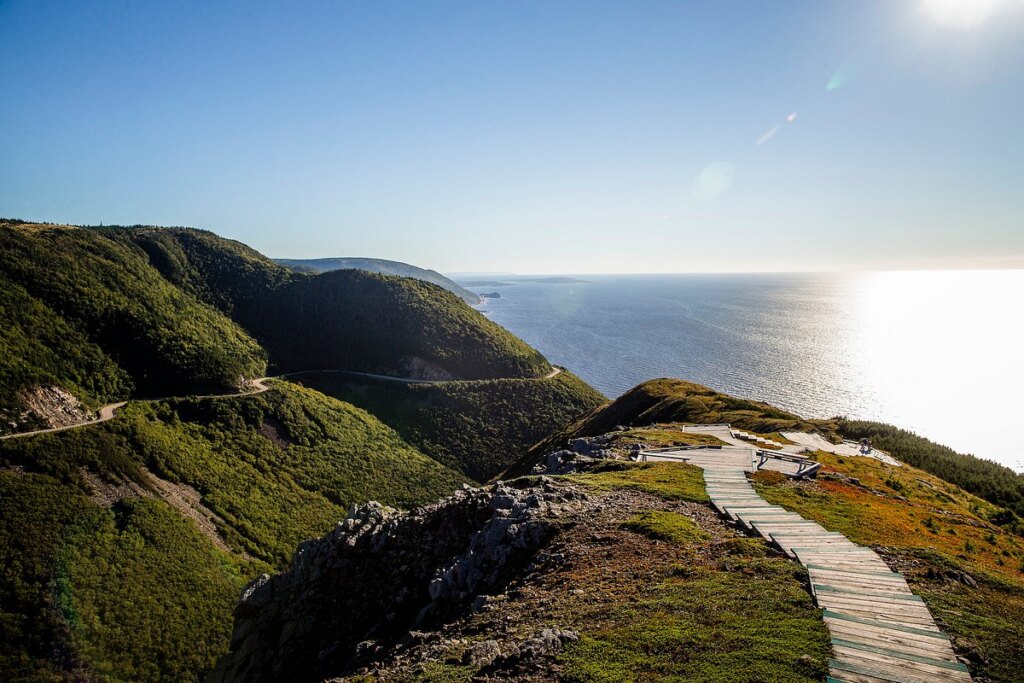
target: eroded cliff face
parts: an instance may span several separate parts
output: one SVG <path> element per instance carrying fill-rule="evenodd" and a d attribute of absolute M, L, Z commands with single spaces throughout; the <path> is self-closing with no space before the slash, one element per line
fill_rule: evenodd
<path fill-rule="evenodd" d="M 330 533 L 300 546 L 288 571 L 273 577 L 263 576 L 248 586 L 236 610 L 231 649 L 208 679 L 213 682 L 232 681 L 318 680 L 347 674 L 363 666 L 411 632 L 433 629 L 501 591 L 561 529 L 575 525 L 593 502 L 572 484 L 542 478 L 528 482 L 502 482 L 485 489 L 465 489 L 435 504 L 405 514 L 373 502 L 356 509 Z"/>
<path fill-rule="evenodd" d="M 85 408 L 75 396 L 61 387 L 54 385 L 39 385 L 19 391 L 18 399 L 24 409 L 15 417 L 5 416 L 6 422 L 0 431 L 28 431 L 32 429 L 43 429 L 69 426 L 96 418 L 95 414 Z"/>

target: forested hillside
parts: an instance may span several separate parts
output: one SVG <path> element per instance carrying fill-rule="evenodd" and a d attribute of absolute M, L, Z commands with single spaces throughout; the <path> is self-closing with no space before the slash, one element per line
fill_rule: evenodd
<path fill-rule="evenodd" d="M 482 300 L 480 296 L 435 271 L 422 268 L 405 263 L 391 260 L 368 258 L 339 257 L 337 258 L 300 259 L 275 259 L 276 263 L 297 271 L 316 273 L 336 270 L 353 269 L 388 275 L 413 278 L 433 283 L 455 294 L 470 304 L 479 304 Z"/>
<path fill-rule="evenodd" d="M 423 281 L 352 270 L 331 271 L 320 274 L 299 273 L 280 266 L 247 247 L 208 232 L 186 229 L 127 228 L 123 234 L 146 250 L 152 262 L 168 280 L 233 317 L 268 349 L 274 369 L 282 371 L 343 368 L 383 374 L 441 379 L 479 379 L 540 376 L 552 369 L 540 354 L 443 288 Z"/>
<path fill-rule="evenodd" d="M 365 408 L 393 428 L 407 441 L 429 455 L 480 482 L 489 480 L 521 457 L 534 443 L 606 400 L 601 394 L 566 370 L 553 377 L 538 379 L 506 379 L 417 384 L 405 384 L 341 373 L 319 373 L 299 376 L 295 379 L 322 392 Z"/>
<path fill-rule="evenodd" d="M 371 500 L 406 509 L 432 501 L 480 475 L 480 443 L 503 468 L 506 456 L 601 400 L 576 378 L 542 379 L 552 369 L 540 354 L 442 288 L 420 281 L 350 270 L 317 275 L 292 272 L 239 243 L 199 230 L 138 227 L 84 228 L 1 221 L 0 243 L 0 431 L 24 432 L 60 424 L 80 425 L 67 431 L 25 435 L 0 441 L 0 678 L 36 680 L 199 680 L 228 646 L 231 614 L 242 586 L 262 572 L 282 568 L 300 544 L 333 528 L 354 504 Z M 436 389 L 443 412 L 423 412 L 416 431 L 396 432 L 364 409 L 289 382 L 272 380 L 266 393 L 238 393 L 264 374 L 311 368 L 488 381 L 447 383 Z M 100 404 L 131 399 L 112 420 L 82 426 Z M 366 403 L 392 420 L 397 407 Z M 460 429 L 471 436 L 462 450 L 454 445 Z M 53 398 L 52 414 L 30 406 Z M 496 388 L 462 394 L 459 386 L 492 386 Z"/>
<path fill-rule="evenodd" d="M 229 318 L 162 279 L 139 248 L 107 231 L 0 222 L 0 285 L 3 289 L 2 347 L 0 356 L 19 370 L 3 376 L 3 400 L 9 402 L 19 390 L 36 383 L 51 382 L 80 393 L 79 398 L 91 401 L 123 396 L 130 392 L 165 394 L 236 388 L 242 378 L 262 376 L 266 368 L 265 354 L 258 344 Z"/>
<path fill-rule="evenodd" d="M 89 428 L 0 443 L 0 671 L 8 678 L 155 680 L 197 680 L 227 648 L 232 610 L 242 585 L 262 571 L 284 566 L 299 543 L 332 529 L 350 505 L 372 499 L 403 507 L 427 502 L 453 490 L 467 479 L 406 445 L 398 435 L 364 411 L 309 390 L 277 382 L 271 391 L 258 396 L 132 404 L 113 421 Z"/>

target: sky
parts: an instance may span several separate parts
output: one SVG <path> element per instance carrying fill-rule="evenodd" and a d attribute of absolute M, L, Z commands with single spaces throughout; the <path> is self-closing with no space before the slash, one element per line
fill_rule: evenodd
<path fill-rule="evenodd" d="M 446 272 L 601 273 L 991 268 L 1024 268 L 1024 0 L 948 0 L 584 2 L 64 2 L 0 0 L 0 216 L 77 224 L 189 225 L 238 239 L 273 257 L 367 256 L 400 260 Z"/>

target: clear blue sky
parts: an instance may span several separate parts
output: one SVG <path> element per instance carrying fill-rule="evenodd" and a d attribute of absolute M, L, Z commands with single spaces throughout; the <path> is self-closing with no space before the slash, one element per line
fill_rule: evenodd
<path fill-rule="evenodd" d="M 186 225 L 208 228 L 278 257 L 369 256 L 397 259 L 447 271 L 644 272 L 950 267 L 1024 267 L 1024 2 L 1017 0 L 882 0 L 778 2 L 281 2 L 65 2 L 0 0 L 0 215 L 57 222 Z"/>

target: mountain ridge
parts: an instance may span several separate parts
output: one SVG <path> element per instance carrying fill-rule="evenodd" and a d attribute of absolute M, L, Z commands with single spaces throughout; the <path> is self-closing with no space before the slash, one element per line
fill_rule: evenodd
<path fill-rule="evenodd" d="M 294 259 L 274 258 L 275 263 L 300 271 L 315 272 L 348 269 L 364 270 L 369 272 L 415 278 L 436 284 L 450 291 L 472 305 L 478 305 L 484 302 L 480 296 L 433 269 L 426 269 L 403 262 L 377 258 L 361 257 L 325 257 L 312 259 Z"/>

